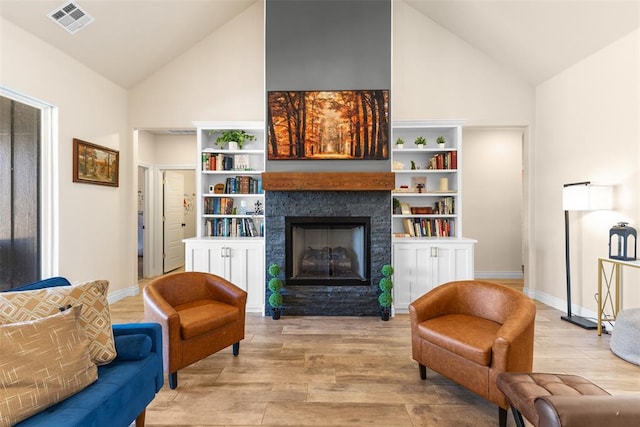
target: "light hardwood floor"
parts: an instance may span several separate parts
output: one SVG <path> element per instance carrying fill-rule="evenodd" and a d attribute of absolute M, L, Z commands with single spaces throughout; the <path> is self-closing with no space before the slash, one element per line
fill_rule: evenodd
<path fill-rule="evenodd" d="M 179 372 L 179 387 L 171 391 L 166 384 L 147 409 L 146 426 L 276 426 L 327 427 L 350 426 L 384 427 L 427 426 L 497 426 L 498 408 L 430 370 L 426 381 L 420 380 L 417 365 L 411 358 L 409 315 L 398 315 L 387 322 L 371 317 L 283 317 L 278 321 L 248 312 L 245 338 L 241 343 L 239 356 L 234 357 L 228 348 Z M 537 310 L 533 371 L 576 374 L 584 376 L 614 394 L 640 394 L 640 368 L 616 357 L 609 349 L 610 335 L 597 336 L 596 331 L 587 331 L 560 320 L 560 311 L 538 303 Z M 141 295 L 127 298 L 110 306 L 113 323 L 138 322 L 144 319 Z M 500 281 L 521 290 L 522 281 Z M 508 426 L 516 425 L 509 413 Z"/>

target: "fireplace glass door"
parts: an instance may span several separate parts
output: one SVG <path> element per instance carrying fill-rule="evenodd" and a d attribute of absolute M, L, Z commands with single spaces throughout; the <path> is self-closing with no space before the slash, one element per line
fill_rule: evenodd
<path fill-rule="evenodd" d="M 301 284 L 364 285 L 369 285 L 370 241 L 369 231 L 370 225 L 369 217 L 287 217 L 285 221 L 286 225 L 286 262 L 287 284 L 292 285 Z"/>

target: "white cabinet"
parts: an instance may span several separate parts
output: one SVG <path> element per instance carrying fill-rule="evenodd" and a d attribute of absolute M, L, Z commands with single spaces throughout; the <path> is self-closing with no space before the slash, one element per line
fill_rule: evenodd
<path fill-rule="evenodd" d="M 253 240 L 249 239 L 219 239 L 208 237 L 185 239 L 185 271 L 193 271 L 208 272 L 225 278 L 248 293 L 247 306 L 247 311 L 264 313 L 265 270 L 264 261 L 264 243 L 262 239 Z"/>
<path fill-rule="evenodd" d="M 396 312 L 406 313 L 411 302 L 437 286 L 450 281 L 474 279 L 474 246 L 475 240 L 461 238 L 424 241 L 420 241 L 416 239 L 403 241 L 394 241 L 393 246 L 394 284 L 394 307 Z"/>

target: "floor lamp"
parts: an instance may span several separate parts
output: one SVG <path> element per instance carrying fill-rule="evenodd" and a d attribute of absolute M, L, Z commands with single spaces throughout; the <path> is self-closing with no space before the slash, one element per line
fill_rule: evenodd
<path fill-rule="evenodd" d="M 583 317 L 572 314 L 571 291 L 570 256 L 569 227 L 569 211 L 591 211 L 596 210 L 611 209 L 612 201 L 612 189 L 610 186 L 592 185 L 589 181 L 576 183 L 564 184 L 563 193 L 563 205 L 565 220 L 565 251 L 566 273 L 567 316 L 561 316 L 561 319 L 586 329 L 597 329 L 596 323 Z"/>

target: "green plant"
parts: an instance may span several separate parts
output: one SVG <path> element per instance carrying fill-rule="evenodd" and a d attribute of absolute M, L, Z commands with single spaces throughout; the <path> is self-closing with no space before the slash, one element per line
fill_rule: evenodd
<path fill-rule="evenodd" d="M 214 130 L 210 130 L 208 135 L 212 135 L 220 131 L 220 134 L 216 139 L 215 143 L 222 148 L 229 142 L 237 142 L 239 148 L 242 148 L 246 140 L 247 141 L 251 141 L 256 139 L 255 135 L 250 134 L 243 130 L 225 130 L 221 131 Z"/>
<path fill-rule="evenodd" d="M 383 276 L 379 282 L 379 287 L 382 292 L 381 293 L 378 298 L 378 301 L 381 307 L 386 308 L 390 307 L 393 301 L 391 293 L 393 287 L 393 283 L 391 277 L 394 271 L 392 265 L 386 264 L 381 267 L 381 272 Z"/>
<path fill-rule="evenodd" d="M 436 139 L 436 143 L 439 144 L 444 144 L 446 143 L 446 139 L 442 136 L 440 136 Z"/>
<path fill-rule="evenodd" d="M 268 282 L 267 286 L 271 293 L 268 299 L 269 305 L 274 309 L 278 309 L 282 306 L 283 300 L 281 292 L 280 292 L 283 286 L 283 283 L 281 279 L 277 277 L 280 273 L 280 268 L 278 264 L 272 263 L 268 268 L 268 273 L 271 277 Z"/>
<path fill-rule="evenodd" d="M 425 138 L 421 136 L 420 136 L 416 138 L 414 142 L 417 145 L 426 145 L 427 142 Z"/>
<path fill-rule="evenodd" d="M 405 143 L 403 142 L 405 142 L 403 138 L 398 137 L 396 140 L 396 145 L 401 145 Z"/>

